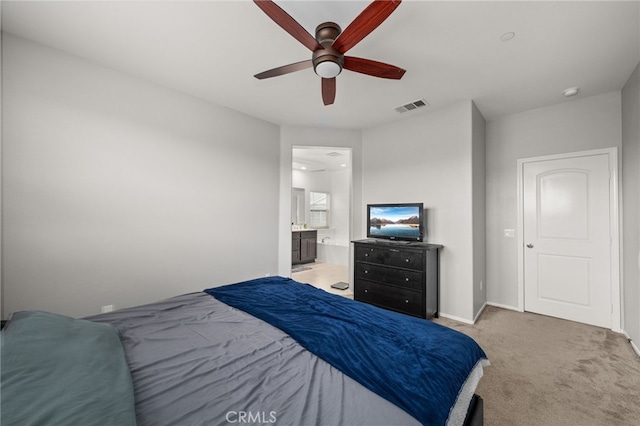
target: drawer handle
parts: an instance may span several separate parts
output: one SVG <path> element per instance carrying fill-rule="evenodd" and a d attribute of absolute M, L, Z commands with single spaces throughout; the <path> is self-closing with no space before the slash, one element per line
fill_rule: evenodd
<path fill-rule="evenodd" d="M 368 257 L 370 255 L 367 253 L 365 253 L 365 257 Z"/>
<path fill-rule="evenodd" d="M 409 300 L 407 298 L 405 301 L 406 304 L 409 304 Z"/>
<path fill-rule="evenodd" d="M 408 258 L 404 260 L 406 261 L 404 262 L 409 263 L 410 261 L 410 259 Z"/>
<path fill-rule="evenodd" d="M 364 272 L 365 274 L 369 274 L 367 273 L 370 271 L 366 270 Z"/>
<path fill-rule="evenodd" d="M 410 280 L 407 276 L 405 279 L 406 282 L 409 282 Z"/>
<path fill-rule="evenodd" d="M 368 289 L 365 289 L 364 292 L 367 293 L 368 293 Z"/>

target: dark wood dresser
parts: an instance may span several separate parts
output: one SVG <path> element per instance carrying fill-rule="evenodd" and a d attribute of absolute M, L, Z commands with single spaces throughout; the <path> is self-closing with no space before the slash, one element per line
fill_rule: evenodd
<path fill-rule="evenodd" d="M 439 309 L 439 252 L 443 245 L 415 242 L 411 243 L 371 239 L 354 241 L 354 299 L 388 309 L 422 318 L 438 317 Z"/>

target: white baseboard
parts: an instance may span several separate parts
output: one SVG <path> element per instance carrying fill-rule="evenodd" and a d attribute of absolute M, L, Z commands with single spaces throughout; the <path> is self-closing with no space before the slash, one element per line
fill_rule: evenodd
<path fill-rule="evenodd" d="M 487 305 L 487 303 L 485 302 L 480 309 L 476 315 L 473 320 L 473 325 L 477 321 L 479 317 L 482 313 L 486 307 Z"/>
<path fill-rule="evenodd" d="M 472 325 L 475 323 L 474 322 L 469 320 L 458 317 L 451 315 L 443 313 L 439 313 L 439 316 L 445 318 L 468 324 Z"/>
<path fill-rule="evenodd" d="M 634 340 L 629 340 L 630 343 L 632 347 L 636 354 L 640 357 L 640 348 L 632 341 Z"/>
<path fill-rule="evenodd" d="M 624 329 L 623 331 L 622 329 L 622 333 L 627 339 L 635 353 L 640 357 L 640 348 L 638 347 Z"/>
<path fill-rule="evenodd" d="M 490 306 L 498 307 L 499 308 L 511 310 L 519 312 L 523 312 L 517 307 L 512 306 L 508 305 L 505 305 L 493 302 L 487 302 L 486 304 Z"/>
<path fill-rule="evenodd" d="M 442 317 L 450 319 L 472 325 L 474 325 L 488 304 L 489 303 L 485 302 L 477 313 L 472 321 L 451 315 L 444 313 L 439 313 L 439 316 Z"/>

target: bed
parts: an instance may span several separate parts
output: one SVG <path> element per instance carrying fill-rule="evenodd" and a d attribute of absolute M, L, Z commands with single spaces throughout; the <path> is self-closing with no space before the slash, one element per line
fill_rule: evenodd
<path fill-rule="evenodd" d="M 482 399 L 473 393 L 488 361 L 482 349 L 468 336 L 434 323 L 361 303 L 282 277 L 267 277 L 182 295 L 153 303 L 80 319 L 35 310 L 15 313 L 2 332 L 2 425 L 74 424 L 91 425 L 266 425 L 482 425 Z"/>

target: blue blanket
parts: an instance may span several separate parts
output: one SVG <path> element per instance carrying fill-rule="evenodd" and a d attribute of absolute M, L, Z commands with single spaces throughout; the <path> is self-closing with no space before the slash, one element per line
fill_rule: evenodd
<path fill-rule="evenodd" d="M 444 425 L 461 388 L 476 363 L 487 356 L 473 339 L 461 333 L 429 321 L 389 311 L 341 297 L 283 277 L 269 277 L 204 290 L 219 300 L 265 321 L 289 334 L 305 348 L 369 389 L 403 409 L 425 425 Z"/>

